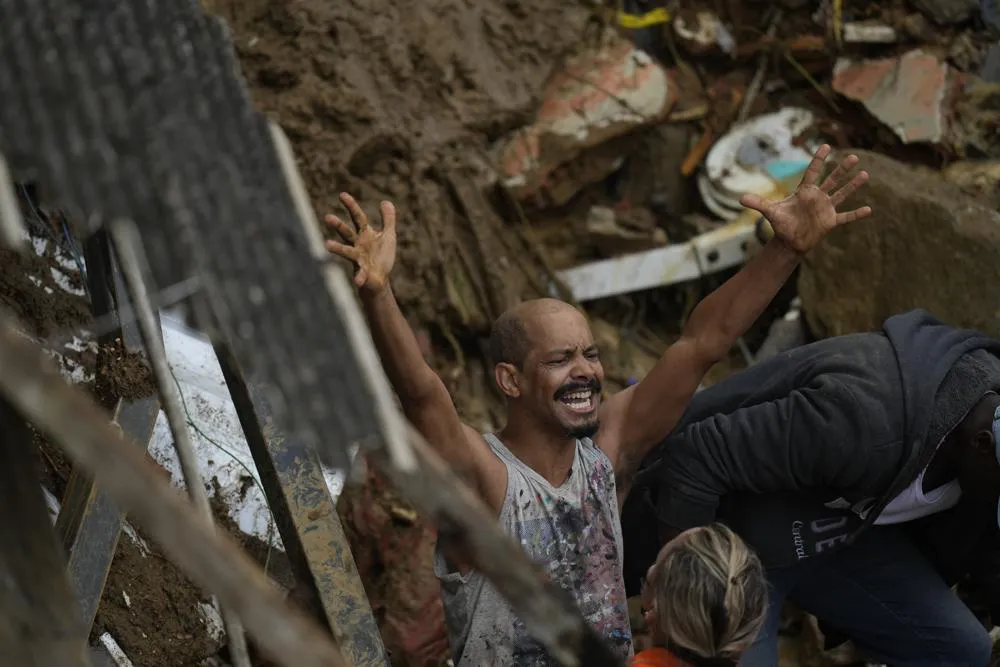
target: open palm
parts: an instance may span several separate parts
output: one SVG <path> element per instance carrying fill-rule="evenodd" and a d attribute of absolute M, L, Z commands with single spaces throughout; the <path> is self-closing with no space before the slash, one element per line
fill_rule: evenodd
<path fill-rule="evenodd" d="M 390 273 L 394 264 L 396 251 L 396 211 L 392 202 L 384 201 L 379 205 L 382 223 L 381 230 L 374 229 L 369 223 L 367 216 L 352 196 L 346 193 L 341 193 L 340 198 L 349 213 L 353 223 L 353 227 L 331 213 L 325 217 L 326 221 L 345 242 L 330 240 L 326 242 L 326 247 L 330 252 L 350 260 L 355 266 L 354 281 L 357 287 L 372 291 L 379 291 L 388 284 Z"/>
<path fill-rule="evenodd" d="M 816 185 L 823 171 L 825 161 L 831 150 L 830 145 L 823 145 L 818 150 L 809 165 L 799 185 L 793 194 L 779 201 L 767 201 L 756 195 L 744 195 L 740 201 L 742 205 L 760 212 L 769 222 L 776 236 L 797 252 L 804 253 L 811 249 L 832 229 L 840 225 L 868 217 L 873 211 L 867 206 L 844 212 L 838 212 L 837 207 L 868 180 L 868 172 L 862 171 L 842 184 L 859 160 L 856 155 L 848 155 L 820 185 Z"/>

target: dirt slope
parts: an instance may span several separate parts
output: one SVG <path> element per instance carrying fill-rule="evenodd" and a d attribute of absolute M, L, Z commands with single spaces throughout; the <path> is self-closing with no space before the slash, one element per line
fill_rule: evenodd
<path fill-rule="evenodd" d="M 489 321 L 491 305 L 482 298 L 505 274 L 503 255 L 508 254 L 494 219 L 491 231 L 465 222 L 448 184 L 451 173 L 482 178 L 482 147 L 529 119 L 542 85 L 564 52 L 592 32 L 589 3 L 579 0 L 506 0 L 497 3 L 472 0 L 430 0 L 416 4 L 377 0 L 361 3 L 320 0 L 226 2 L 205 0 L 205 7 L 226 19 L 257 105 L 278 120 L 292 140 L 315 208 L 320 213 L 336 210 L 339 191 L 350 190 L 374 213 L 379 198 L 390 197 L 401 210 L 399 262 L 394 285 L 401 301 L 425 323 L 442 317 L 480 329 Z"/>

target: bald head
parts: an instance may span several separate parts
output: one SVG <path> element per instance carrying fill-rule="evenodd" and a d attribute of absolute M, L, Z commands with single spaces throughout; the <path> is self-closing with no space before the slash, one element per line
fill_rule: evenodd
<path fill-rule="evenodd" d="M 570 311 L 579 312 L 570 304 L 560 300 L 551 298 L 540 298 L 521 302 L 505 311 L 492 325 L 489 343 L 489 352 L 492 364 L 510 363 L 519 369 L 523 368 L 524 361 L 531 348 L 533 325 L 538 319 L 547 315 Z"/>

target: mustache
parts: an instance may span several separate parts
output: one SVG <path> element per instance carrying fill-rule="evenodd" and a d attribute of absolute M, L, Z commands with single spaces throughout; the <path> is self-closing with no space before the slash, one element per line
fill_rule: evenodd
<path fill-rule="evenodd" d="M 568 394 L 576 392 L 590 390 L 595 393 L 599 394 L 602 389 L 602 383 L 595 377 L 587 381 L 574 381 L 561 386 L 555 393 L 555 399 L 560 399 Z"/>

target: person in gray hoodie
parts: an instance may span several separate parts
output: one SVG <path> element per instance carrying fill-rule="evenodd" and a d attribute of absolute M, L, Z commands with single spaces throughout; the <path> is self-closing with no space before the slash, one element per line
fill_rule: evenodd
<path fill-rule="evenodd" d="M 924 311 L 916 310 L 888 318 L 880 331 L 831 338 L 783 352 L 697 394 L 674 432 L 647 457 L 623 512 L 627 590 L 634 593 L 660 545 L 680 531 L 722 519 L 756 550 L 766 568 L 771 588 L 770 610 L 763 632 L 740 664 L 777 665 L 777 630 L 782 603 L 788 599 L 817 616 L 829 633 L 853 640 L 871 659 L 896 666 L 939 665 L 987 666 L 992 646 L 983 624 L 949 587 L 969 577 L 986 609 L 1000 622 L 1000 506 L 1000 340 L 947 326 Z"/>

